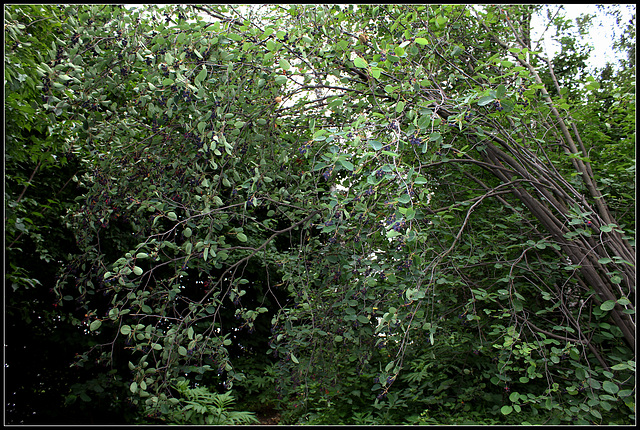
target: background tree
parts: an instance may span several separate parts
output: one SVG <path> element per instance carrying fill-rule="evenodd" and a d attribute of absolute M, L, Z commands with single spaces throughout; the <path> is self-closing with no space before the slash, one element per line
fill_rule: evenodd
<path fill-rule="evenodd" d="M 588 107 L 596 102 L 598 85 L 587 78 L 585 90 L 560 74 L 529 45 L 531 7 L 410 6 L 273 6 L 238 8 L 231 6 L 151 6 L 129 11 L 118 6 L 63 6 L 50 20 L 66 37 L 53 34 L 49 59 L 35 63 L 45 100 L 35 104 L 69 151 L 78 155 L 81 172 L 74 176 L 81 194 L 62 217 L 77 246 L 55 288 L 61 303 L 76 301 L 86 318 L 76 318 L 88 350 L 78 356 L 77 367 L 95 363 L 109 367 L 110 383 L 123 388 L 141 423 L 183 416 L 180 393 L 232 389 L 240 395 L 262 391 L 261 401 L 274 396 L 286 422 L 343 423 L 457 422 L 494 423 L 592 422 L 629 423 L 633 418 L 633 373 L 635 369 L 635 223 L 619 202 L 631 193 L 631 163 L 613 167 L 609 157 L 593 158 L 590 149 L 607 148 L 608 130 L 583 128 Z M 632 139 L 616 139 L 615 153 L 630 156 Z M 602 186 L 622 172 L 624 181 L 605 197 Z M 632 131 L 635 123 L 615 109 L 608 114 Z M 89 383 L 71 389 L 68 401 L 87 394 Z M 633 91 L 625 90 L 615 100 L 635 103 Z M 579 71 L 583 58 L 566 57 L 566 62 Z"/>

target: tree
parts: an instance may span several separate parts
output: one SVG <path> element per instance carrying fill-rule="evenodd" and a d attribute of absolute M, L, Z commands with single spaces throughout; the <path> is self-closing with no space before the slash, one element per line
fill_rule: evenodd
<path fill-rule="evenodd" d="M 194 384 L 241 391 L 252 389 L 258 368 L 273 376 L 274 390 L 290 420 L 341 420 L 345 423 L 433 422 L 429 410 L 447 411 L 440 422 L 456 422 L 452 411 L 462 410 L 467 420 L 486 423 L 539 422 L 630 422 L 635 364 L 635 225 L 617 202 L 629 193 L 630 183 L 623 184 L 610 205 L 598 179 L 616 173 L 607 156 L 594 161 L 588 149 L 607 145 L 596 132 L 594 142 L 583 139 L 584 112 L 581 95 L 568 77 L 556 77 L 552 63 L 533 50 L 528 38 L 532 10 L 528 6 L 404 5 L 313 6 L 166 6 L 127 10 L 120 7 L 73 5 L 58 19 L 67 37 L 53 37 L 56 65 L 37 64 L 47 99 L 40 107 L 81 159 L 83 173 L 75 176 L 83 195 L 64 217 L 79 249 L 55 288 L 61 300 L 78 300 L 88 317 L 82 322 L 92 347 L 76 362 L 80 367 L 95 359 L 115 369 L 140 413 L 160 419 L 180 414 L 179 392 Z M 626 140 L 619 145 L 620 156 L 632 153 Z M 568 57 L 567 65 L 580 69 L 581 58 Z M 362 411 L 355 416 L 339 404 Z"/>

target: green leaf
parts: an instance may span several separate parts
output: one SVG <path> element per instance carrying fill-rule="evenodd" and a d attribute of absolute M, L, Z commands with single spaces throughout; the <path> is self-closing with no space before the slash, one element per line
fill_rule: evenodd
<path fill-rule="evenodd" d="M 138 387 L 138 386 L 137 382 L 133 381 L 130 386 L 130 390 L 133 394 L 137 393 Z"/>
<path fill-rule="evenodd" d="M 285 84 L 287 81 L 287 80 L 286 76 L 280 75 L 279 75 L 275 77 L 275 80 L 276 84 L 281 85 Z"/>
<path fill-rule="evenodd" d="M 633 367 L 629 366 L 629 364 L 624 363 L 620 363 L 611 367 L 612 370 L 625 370 L 630 369 L 628 370 L 633 370 Z"/>
<path fill-rule="evenodd" d="M 427 45 L 429 43 L 427 39 L 423 38 L 417 38 L 416 37 L 415 42 L 421 45 Z"/>
<path fill-rule="evenodd" d="M 342 164 L 347 170 L 352 171 L 354 170 L 354 165 L 350 162 L 346 160 L 339 160 L 340 164 Z"/>
<path fill-rule="evenodd" d="M 280 67 L 285 70 L 289 70 L 291 67 L 290 63 L 285 59 L 280 59 L 279 64 Z"/>
<path fill-rule="evenodd" d="M 140 276 L 143 272 L 143 269 L 137 266 L 134 266 L 132 270 L 133 272 L 136 276 Z"/>
<path fill-rule="evenodd" d="M 171 221 L 176 221 L 177 219 L 177 215 L 173 212 L 169 212 L 168 211 L 167 216 Z"/>
<path fill-rule="evenodd" d="M 395 113 L 399 113 L 403 111 L 405 106 L 405 102 L 403 101 L 399 101 L 396 105 L 395 111 L 397 112 Z"/>
<path fill-rule="evenodd" d="M 248 240 L 247 236 L 243 233 L 237 233 L 237 238 L 242 242 L 246 242 Z"/>
<path fill-rule="evenodd" d="M 414 184 L 426 184 L 428 182 L 427 179 L 421 176 L 419 176 L 414 180 Z"/>
<path fill-rule="evenodd" d="M 369 143 L 372 148 L 377 151 L 381 149 L 383 146 L 384 145 L 380 142 L 376 140 L 369 140 Z"/>
<path fill-rule="evenodd" d="M 628 298 L 624 297 L 621 298 L 617 300 L 618 301 L 616 302 L 622 306 L 625 306 L 631 304 L 630 300 Z"/>
<path fill-rule="evenodd" d="M 438 143 L 442 142 L 442 137 L 441 133 L 437 132 L 432 132 L 430 135 L 429 140 L 431 141 L 435 141 L 433 142 Z"/>
<path fill-rule="evenodd" d="M 99 320 L 94 320 L 90 325 L 90 331 L 95 331 L 99 329 L 102 324 L 103 323 Z"/>
<path fill-rule="evenodd" d="M 613 300 L 610 300 L 606 301 L 600 305 L 600 309 L 604 311 L 609 311 L 613 309 L 614 309 L 616 302 Z"/>
<path fill-rule="evenodd" d="M 120 329 L 120 333 L 126 336 L 127 334 L 128 336 L 131 332 L 131 327 L 128 325 L 122 325 Z"/>
<path fill-rule="evenodd" d="M 299 360 L 297 359 L 293 353 L 291 353 L 291 359 L 294 363 L 299 364 Z"/>
<path fill-rule="evenodd" d="M 388 231 L 387 231 L 386 235 L 389 239 L 390 238 L 396 237 L 401 235 L 402 233 L 396 231 L 392 229 Z"/>
<path fill-rule="evenodd" d="M 354 60 L 354 65 L 359 68 L 366 68 L 368 67 L 368 63 L 361 57 L 356 57 Z"/>
<path fill-rule="evenodd" d="M 501 408 L 501 413 L 504 415 L 508 415 L 513 411 L 513 407 L 508 405 L 506 405 Z"/>
<path fill-rule="evenodd" d="M 602 385 L 604 390 L 611 394 L 615 394 L 618 393 L 619 389 L 618 385 L 610 381 L 604 381 Z"/>
<path fill-rule="evenodd" d="M 182 356 L 186 356 L 187 354 L 187 349 L 183 346 L 179 346 L 178 351 L 178 353 Z"/>
<path fill-rule="evenodd" d="M 196 84 L 196 86 L 207 78 L 207 72 L 206 68 L 202 68 L 204 69 L 197 75 L 195 80 Z"/>
<path fill-rule="evenodd" d="M 411 198 L 409 194 L 403 194 L 398 198 L 398 202 L 403 204 L 408 203 L 411 201 Z"/>
<path fill-rule="evenodd" d="M 480 98 L 477 103 L 479 106 L 483 106 L 487 105 L 495 100 L 495 97 L 490 95 L 489 96 L 485 96 Z"/>

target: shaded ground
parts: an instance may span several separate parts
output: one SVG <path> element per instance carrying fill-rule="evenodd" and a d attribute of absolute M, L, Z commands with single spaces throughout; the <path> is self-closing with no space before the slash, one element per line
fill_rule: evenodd
<path fill-rule="evenodd" d="M 279 424 L 280 416 L 279 412 L 272 408 L 267 407 L 255 412 L 255 417 L 261 422 L 255 425 L 275 425 Z"/>

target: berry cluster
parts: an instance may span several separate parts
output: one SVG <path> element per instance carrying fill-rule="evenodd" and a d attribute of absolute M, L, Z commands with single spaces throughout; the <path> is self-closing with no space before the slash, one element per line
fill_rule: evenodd
<path fill-rule="evenodd" d="M 43 86 L 42 91 L 42 96 L 41 96 L 43 103 L 46 103 L 48 99 L 47 93 L 49 93 L 51 86 L 51 82 L 49 77 L 45 76 L 42 81 Z M 88 102 L 84 102 L 87 103 L 88 105 Z"/>
<path fill-rule="evenodd" d="M 410 144 L 413 145 L 420 145 L 422 143 L 420 138 L 419 138 L 416 136 L 412 136 L 409 141 Z"/>
<path fill-rule="evenodd" d="M 398 265 L 398 270 L 401 270 L 410 268 L 412 264 L 412 260 L 413 259 L 409 258 Z"/>
<path fill-rule="evenodd" d="M 402 220 L 398 222 L 395 222 L 392 228 L 394 231 L 398 232 L 402 231 L 400 230 L 405 227 L 405 222 L 406 221 Z"/>
<path fill-rule="evenodd" d="M 54 67 L 57 65 L 61 62 L 64 51 L 62 46 L 59 46 L 57 49 L 56 53 L 56 57 L 52 65 Z"/>
<path fill-rule="evenodd" d="M 322 177 L 327 181 L 329 180 L 330 176 L 331 176 L 333 171 L 333 166 L 322 173 Z"/>
<path fill-rule="evenodd" d="M 81 107 L 82 107 L 89 111 L 96 111 L 99 105 L 96 102 L 92 103 L 87 100 L 86 100 L 82 102 Z M 44 95 L 43 98 L 44 100 Z"/>
<path fill-rule="evenodd" d="M 467 326 L 468 324 L 468 320 L 467 322 L 466 316 L 465 314 L 461 314 L 457 317 L 462 321 L 460 321 L 462 326 Z"/>
<path fill-rule="evenodd" d="M 198 59 L 198 57 L 195 53 L 194 51 L 187 47 L 186 46 L 183 50 L 183 53 L 184 51 L 186 55 L 185 56 L 186 59 Z"/>
<path fill-rule="evenodd" d="M 193 94 L 191 90 L 187 88 L 186 88 L 182 91 L 181 95 L 184 101 L 187 102 L 191 102 L 193 99 Z"/>
<path fill-rule="evenodd" d="M 382 169 L 378 169 L 380 170 L 375 171 L 375 175 L 377 179 L 380 179 L 384 177 L 385 173 Z"/>
<path fill-rule="evenodd" d="M 395 221 L 396 223 L 396 218 L 394 214 L 392 214 L 386 218 L 385 223 L 387 226 L 393 224 Z"/>
<path fill-rule="evenodd" d="M 307 144 L 300 146 L 299 149 L 300 154 L 305 154 L 311 147 L 311 145 L 307 143 Z"/>
<path fill-rule="evenodd" d="M 184 136 L 185 139 L 194 143 L 197 148 L 201 148 L 202 146 L 202 142 L 201 137 L 191 132 L 185 132 L 183 136 Z"/>
<path fill-rule="evenodd" d="M 495 100 L 492 105 L 496 110 L 500 112 L 501 111 L 504 109 L 499 100 Z"/>

